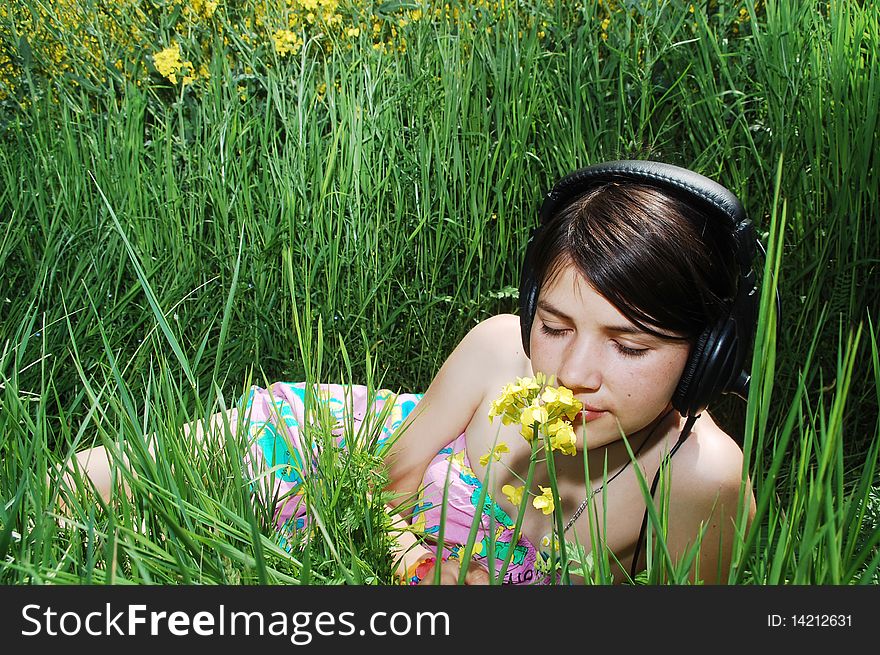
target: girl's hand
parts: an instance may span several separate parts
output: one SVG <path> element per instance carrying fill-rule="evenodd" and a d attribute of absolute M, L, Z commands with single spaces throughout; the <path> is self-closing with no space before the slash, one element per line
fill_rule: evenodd
<path fill-rule="evenodd" d="M 424 568 L 424 574 L 418 585 L 433 585 L 435 581 L 435 567 L 440 566 L 439 585 L 457 585 L 460 573 L 461 561 L 456 559 L 444 559 L 439 562 L 435 561 Z M 489 585 L 488 571 L 472 560 L 468 565 L 464 580 L 464 585 Z"/>

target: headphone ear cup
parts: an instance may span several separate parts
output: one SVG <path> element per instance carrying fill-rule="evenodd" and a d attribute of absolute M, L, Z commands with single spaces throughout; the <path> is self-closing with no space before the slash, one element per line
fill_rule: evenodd
<path fill-rule="evenodd" d="M 721 395 L 733 389 L 741 368 L 741 352 L 738 327 L 735 319 L 731 316 L 719 327 L 716 341 L 711 351 L 706 352 L 707 366 L 703 374 L 703 383 L 706 394 L 702 399 L 702 409 Z"/>
<path fill-rule="evenodd" d="M 706 328 L 698 337 L 692 348 L 677 386 L 672 399 L 673 407 L 683 416 L 689 416 L 692 403 L 692 391 L 695 387 L 694 379 L 698 370 L 704 366 L 703 359 L 707 343 L 713 331 Z"/>
<path fill-rule="evenodd" d="M 713 328 L 702 333 L 692 351 L 673 398 L 673 405 L 683 416 L 691 416 L 701 413 L 712 401 L 731 388 L 738 376 L 740 364 L 738 330 L 736 322 L 729 314 L 717 321 Z"/>

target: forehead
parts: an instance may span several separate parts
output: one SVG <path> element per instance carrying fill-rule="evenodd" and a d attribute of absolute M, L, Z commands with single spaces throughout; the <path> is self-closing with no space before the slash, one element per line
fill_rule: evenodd
<path fill-rule="evenodd" d="M 684 337 L 652 325 L 640 325 L 627 318 L 621 311 L 604 296 L 595 289 L 588 277 L 581 272 L 579 268 L 570 263 L 559 266 L 557 270 L 541 288 L 537 304 L 538 311 L 572 323 L 586 325 L 593 324 L 605 331 L 637 335 L 664 340 L 669 339 L 680 342 Z"/>
<path fill-rule="evenodd" d="M 630 323 L 614 305 L 598 292 L 587 277 L 569 260 L 555 265 L 542 286 L 539 294 L 538 307 L 543 310 L 573 318 L 584 316 L 612 318 L 618 323 Z"/>

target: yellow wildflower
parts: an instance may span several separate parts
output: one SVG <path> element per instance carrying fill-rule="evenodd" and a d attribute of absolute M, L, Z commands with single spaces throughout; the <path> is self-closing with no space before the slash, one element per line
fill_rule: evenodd
<path fill-rule="evenodd" d="M 552 539 L 550 535 L 548 534 L 543 536 L 541 541 L 541 545 L 544 550 L 548 550 L 552 544 L 557 552 L 560 550 L 560 545 L 558 540 Z"/>
<path fill-rule="evenodd" d="M 480 464 L 485 467 L 489 464 L 490 458 L 500 462 L 502 453 L 510 452 L 506 442 L 500 442 L 487 453 L 480 458 Z"/>
<path fill-rule="evenodd" d="M 535 403 L 523 409 L 520 418 L 520 423 L 522 424 L 521 433 L 524 438 L 530 443 L 534 437 L 534 426 L 537 422 L 539 430 L 549 419 L 546 407 Z"/>
<path fill-rule="evenodd" d="M 546 404 L 551 415 L 556 416 L 565 415 L 569 420 L 573 420 L 577 414 L 582 408 L 582 403 L 574 398 L 573 392 L 564 386 L 558 387 L 547 387 L 544 391 L 541 396 L 542 401 Z"/>
<path fill-rule="evenodd" d="M 205 0 L 202 6 L 203 8 L 203 14 L 205 18 L 211 18 L 215 12 L 218 6 L 218 2 L 214 0 Z"/>
<path fill-rule="evenodd" d="M 518 507 L 522 501 L 522 498 L 524 490 L 524 486 L 514 487 L 508 484 L 509 485 L 503 485 L 501 491 L 514 506 Z"/>
<path fill-rule="evenodd" d="M 179 45 L 175 43 L 152 56 L 156 70 L 174 84 L 178 81 L 176 76 L 181 70 L 183 63 L 180 58 L 180 52 Z"/>
<path fill-rule="evenodd" d="M 551 450 L 557 450 L 566 455 L 576 455 L 576 450 L 575 446 L 576 440 L 572 425 L 568 422 L 560 419 L 547 426 L 547 431 L 550 438 Z"/>
<path fill-rule="evenodd" d="M 302 46 L 302 41 L 297 35 L 289 30 L 283 30 L 279 29 L 274 32 L 272 36 L 274 47 L 279 56 L 284 57 L 289 53 L 296 54 Z"/>
<path fill-rule="evenodd" d="M 539 509 L 546 515 L 551 514 L 554 510 L 554 505 L 551 488 L 547 488 L 539 485 L 542 495 L 533 499 L 533 505 L 535 509 Z"/>
<path fill-rule="evenodd" d="M 534 393 L 540 389 L 540 385 L 536 379 L 530 378 L 517 378 L 515 383 L 508 383 L 503 389 L 500 396 L 492 403 L 489 414 L 490 421 L 497 416 L 502 416 L 502 424 L 509 425 L 519 420 L 518 409 L 531 403 L 534 398 Z"/>

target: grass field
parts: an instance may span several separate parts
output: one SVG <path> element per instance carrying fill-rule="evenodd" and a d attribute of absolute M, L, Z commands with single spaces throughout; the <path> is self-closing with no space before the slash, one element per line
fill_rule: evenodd
<path fill-rule="evenodd" d="M 312 490 L 324 528 L 291 556 L 279 543 L 268 512 L 255 504 L 241 473 L 241 437 L 200 454 L 178 426 L 234 404 L 250 385 L 282 380 L 351 382 L 421 392 L 459 339 L 479 320 L 515 309 L 522 251 L 543 194 L 559 176 L 579 166 L 615 158 L 654 158 L 696 169 L 738 193 L 769 251 L 760 266 L 764 290 L 749 403 L 725 399 L 713 411 L 720 423 L 740 438 L 759 502 L 755 526 L 739 549 L 729 581 L 739 584 L 877 584 L 880 561 L 880 475 L 878 471 L 880 376 L 877 345 L 880 159 L 880 8 L 873 2 L 726 1 L 480 3 L 160 0 L 122 3 L 16 0 L 0 11 L 0 583 L 78 582 L 197 583 L 390 582 L 387 521 L 362 484 L 377 462 L 368 448 L 349 457 L 328 451 L 329 487 Z M 132 497 L 104 507 L 86 491 L 44 483 L 54 463 L 101 442 L 132 462 Z M 644 582 L 676 584 L 685 578 L 657 552 Z M 60 524 L 55 509 L 59 493 L 66 497 L 73 518 Z M 145 434 L 154 434 L 161 458 L 146 456 Z M 591 582 L 608 581 L 600 566 Z"/>

